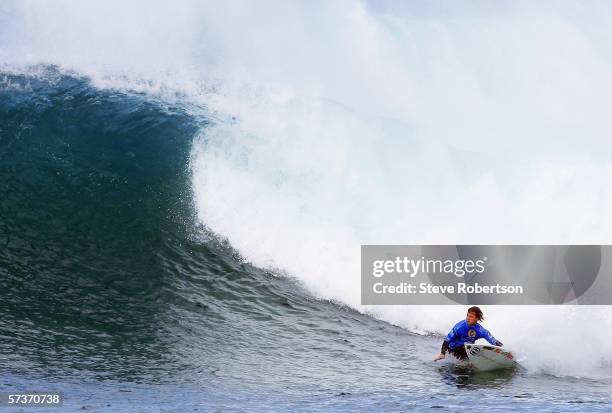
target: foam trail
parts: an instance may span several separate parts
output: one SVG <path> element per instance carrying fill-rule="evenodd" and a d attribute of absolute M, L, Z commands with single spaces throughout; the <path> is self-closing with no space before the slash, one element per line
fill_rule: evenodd
<path fill-rule="evenodd" d="M 200 219 L 257 265 L 278 268 L 299 279 L 318 296 L 337 300 L 413 330 L 443 332 L 461 316 L 462 308 L 362 308 L 359 303 L 359 245 L 365 243 L 609 243 L 612 237 L 610 142 L 606 139 L 612 123 L 607 111 L 612 90 L 612 9 L 608 3 L 502 3 L 494 9 L 476 4 L 433 6 L 426 2 L 402 6 L 375 2 L 267 3 L 233 2 L 229 5 L 185 1 L 172 6 L 152 3 L 86 3 L 64 2 L 4 2 L 0 11 L 0 63 L 14 71 L 32 64 L 57 64 L 64 70 L 86 75 L 98 86 L 140 92 L 204 108 L 208 116 L 218 121 L 193 144 L 192 163 L 194 196 Z M 529 356 L 525 363 L 532 371 L 591 376 L 601 374 L 612 358 L 610 307 L 552 308 L 518 308 L 486 307 L 490 328 L 508 345 Z M 557 348 L 561 342 L 567 348 L 578 344 L 585 352 L 558 354 L 548 350 L 536 355 L 534 348 Z M 584 330 L 598 336 L 583 343 Z"/>

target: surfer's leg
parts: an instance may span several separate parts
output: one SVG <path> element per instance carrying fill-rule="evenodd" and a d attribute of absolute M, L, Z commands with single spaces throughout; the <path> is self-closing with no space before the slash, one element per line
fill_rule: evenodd
<path fill-rule="evenodd" d="M 464 346 L 459 346 L 455 348 L 450 350 L 455 357 L 461 360 L 466 359 L 468 358 L 467 353 Z"/>

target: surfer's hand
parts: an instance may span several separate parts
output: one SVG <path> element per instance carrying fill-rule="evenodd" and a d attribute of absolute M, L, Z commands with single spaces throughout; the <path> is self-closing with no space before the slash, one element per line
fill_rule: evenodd
<path fill-rule="evenodd" d="M 437 361 L 445 358 L 445 354 L 441 353 L 432 361 Z"/>
<path fill-rule="evenodd" d="M 503 345 L 504 344 L 499 341 L 496 341 L 495 345 L 499 347 L 502 347 Z"/>

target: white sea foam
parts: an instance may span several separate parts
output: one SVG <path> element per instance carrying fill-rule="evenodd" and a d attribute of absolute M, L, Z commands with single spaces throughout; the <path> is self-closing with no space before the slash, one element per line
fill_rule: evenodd
<path fill-rule="evenodd" d="M 256 265 L 278 268 L 299 279 L 318 297 L 337 300 L 414 331 L 443 333 L 463 315 L 464 308 L 393 307 L 365 308 L 359 304 L 359 246 L 363 243 L 610 243 L 612 239 L 612 177 L 609 102 L 612 91 L 612 6 L 607 3 L 508 3 L 431 6 L 430 2 L 399 4 L 344 2 L 233 2 L 222 7 L 218 2 L 139 3 L 58 1 L 54 2 L 4 2 L 0 9 L 0 60 L 5 70 L 21 70 L 31 64 L 52 64 L 89 77 L 95 86 L 142 92 L 199 107 L 215 122 L 194 142 L 191 163 L 195 201 L 200 219 Z M 490 307 L 486 307 L 487 325 L 506 345 L 516 350 L 529 370 L 584 376 L 609 374 L 612 357 L 612 321 L 610 307 Z"/>

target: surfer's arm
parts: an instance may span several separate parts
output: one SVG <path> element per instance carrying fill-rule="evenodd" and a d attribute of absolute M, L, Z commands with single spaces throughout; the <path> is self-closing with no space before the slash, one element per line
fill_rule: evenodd
<path fill-rule="evenodd" d="M 445 354 L 449 347 L 449 343 L 447 340 L 443 340 L 445 341 L 443 342 L 440 354 L 435 358 L 434 357 L 434 361 L 440 360 L 445 358 Z"/>
<path fill-rule="evenodd" d="M 440 354 L 433 360 L 436 361 L 445 358 L 445 354 L 449 349 L 450 343 L 455 337 L 457 334 L 455 326 L 449 333 L 445 339 L 442 344 L 441 350 Z"/>
<path fill-rule="evenodd" d="M 483 338 L 489 342 L 491 344 L 500 347 L 504 345 L 492 335 L 489 331 L 482 327 L 481 326 L 480 337 L 481 338 Z"/>
<path fill-rule="evenodd" d="M 460 332 L 458 330 L 461 323 L 459 323 L 453 327 L 448 334 L 442 344 L 441 350 L 440 354 L 433 360 L 436 361 L 445 358 L 445 353 L 449 350 L 450 344 L 450 342 L 456 339 L 456 338 L 460 336 Z"/>
<path fill-rule="evenodd" d="M 458 324 L 453 327 L 448 334 L 445 339 L 446 340 L 444 341 L 449 343 L 455 340 L 460 337 L 461 333 L 460 335 Z"/>

